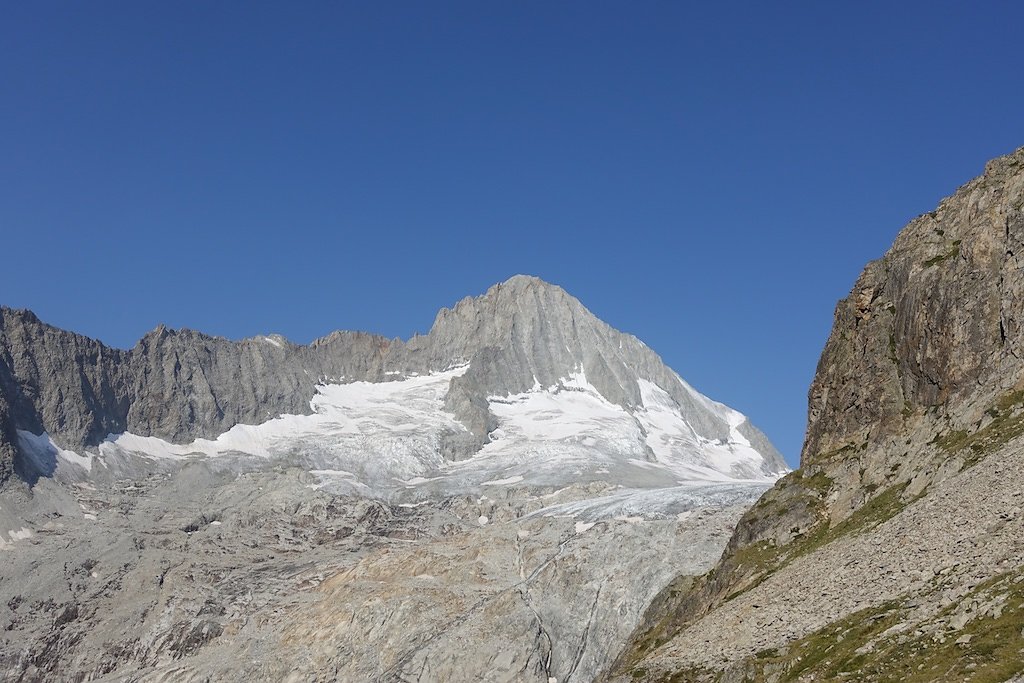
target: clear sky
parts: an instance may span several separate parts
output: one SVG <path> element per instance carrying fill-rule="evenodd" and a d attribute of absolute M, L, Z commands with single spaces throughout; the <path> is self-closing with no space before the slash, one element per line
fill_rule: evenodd
<path fill-rule="evenodd" d="M 0 303 L 33 309 L 45 320 L 124 348 L 161 322 L 234 338 L 275 331 L 302 343 L 341 327 L 404 337 L 428 330 L 436 310 L 520 272 L 561 284 L 609 324 L 639 336 L 698 389 L 749 414 L 795 465 L 805 425 L 807 390 L 838 299 L 845 296 L 865 263 L 885 252 L 901 226 L 981 171 L 986 160 L 1024 145 L 1024 58 L 1019 47 L 1024 5 L 1011 2 L 310 2 L 7 2 L 0 11 Z"/>

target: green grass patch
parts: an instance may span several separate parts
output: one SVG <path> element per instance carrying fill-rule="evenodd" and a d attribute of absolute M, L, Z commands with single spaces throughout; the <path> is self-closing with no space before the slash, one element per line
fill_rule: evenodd
<path fill-rule="evenodd" d="M 644 616 L 645 625 L 637 629 L 616 663 L 620 670 L 629 670 L 630 674 L 639 669 L 630 667 L 636 667 L 645 655 L 668 641 L 678 630 L 676 619 L 680 605 L 692 588 L 697 577 L 683 575 L 676 578 L 655 597 Z"/>
<path fill-rule="evenodd" d="M 816 463 L 828 463 L 844 459 L 847 457 L 855 455 L 860 451 L 865 450 L 867 445 L 866 442 L 859 444 L 850 442 L 831 450 L 819 453 L 815 459 Z"/>

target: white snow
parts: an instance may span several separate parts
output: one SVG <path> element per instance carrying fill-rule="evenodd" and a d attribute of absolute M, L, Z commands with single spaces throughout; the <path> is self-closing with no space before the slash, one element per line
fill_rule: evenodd
<path fill-rule="evenodd" d="M 271 335 L 267 336 L 262 336 L 257 338 L 262 341 L 270 344 L 278 348 L 284 348 L 284 345 L 282 339 L 279 335 Z"/>
<path fill-rule="evenodd" d="M 709 411 L 727 423 L 729 428 L 729 440 L 724 442 L 705 438 L 698 434 L 682 415 L 676 402 L 664 389 L 647 380 L 639 380 L 643 408 L 635 413 L 647 433 L 646 442 L 659 461 L 671 465 L 684 480 L 735 480 L 734 467 L 741 465 L 757 469 L 764 459 L 737 429 L 747 420 L 742 414 L 699 394 L 680 378 L 679 380 L 687 391 Z"/>
<path fill-rule="evenodd" d="M 29 431 L 23 430 L 17 430 L 17 437 L 21 451 L 37 464 L 42 472 L 46 472 L 59 466 L 58 458 L 89 471 L 92 467 L 92 454 L 81 455 L 75 452 L 60 448 L 46 432 L 36 435 Z"/>
<path fill-rule="evenodd" d="M 578 521 L 589 522 L 612 519 L 628 522 L 637 522 L 653 519 L 674 519 L 683 512 L 739 504 L 749 505 L 770 486 L 770 481 L 756 482 L 698 482 L 680 486 L 649 489 L 618 489 L 606 495 L 550 505 L 526 516 L 559 517 L 572 517 Z"/>
<path fill-rule="evenodd" d="M 484 515 L 481 515 L 477 520 L 479 525 L 482 526 L 486 525 L 489 521 L 488 517 Z"/>
<path fill-rule="evenodd" d="M 588 497 L 603 486 L 621 488 L 626 498 L 639 490 L 668 489 L 676 491 L 684 484 L 733 484 L 742 481 L 740 472 L 755 472 L 763 459 L 739 432 L 745 416 L 702 396 L 683 383 L 697 402 L 722 420 L 724 438 L 720 441 L 703 438 L 689 424 L 669 392 L 650 381 L 640 380 L 641 405 L 627 410 L 603 398 L 581 368 L 546 388 L 535 377 L 531 389 L 519 394 L 487 398 L 498 424 L 489 441 L 473 458 L 447 462 L 441 455 L 441 438 L 448 433 L 466 430 L 443 406 L 452 379 L 466 373 L 466 365 L 436 373 L 399 377 L 387 382 L 320 383 L 310 402 L 311 415 L 282 415 L 258 425 L 237 425 L 214 439 L 198 439 L 185 445 L 128 433 L 111 435 L 92 452 L 82 455 L 59 449 L 46 434 L 18 433 L 23 447 L 41 462 L 57 460 L 89 469 L 95 457 L 116 461 L 131 456 L 175 460 L 210 457 L 282 458 L 307 469 L 320 480 L 307 488 L 394 498 L 396 503 L 470 492 L 480 495 L 482 486 L 560 487 L 589 484 Z M 762 484 L 771 479 L 763 477 L 747 483 Z"/>
<path fill-rule="evenodd" d="M 355 478 L 356 475 L 345 470 L 331 469 L 320 469 L 316 470 L 311 470 L 311 474 L 316 476 L 327 477 Z"/>
<path fill-rule="evenodd" d="M 402 480 L 398 480 L 398 483 L 411 487 L 437 480 L 439 477 L 429 477 L 416 476 L 408 479 Z"/>
<path fill-rule="evenodd" d="M 574 526 L 575 532 L 577 534 L 581 534 L 595 526 L 596 522 L 576 522 Z"/>
<path fill-rule="evenodd" d="M 210 457 L 239 454 L 265 458 L 292 455 L 299 456 L 320 477 L 342 477 L 373 482 L 400 480 L 412 486 L 431 480 L 426 476 L 444 464 L 439 451 L 440 434 L 466 429 L 442 408 L 451 379 L 464 373 L 468 365 L 443 372 L 383 383 L 355 382 L 344 384 L 320 384 L 310 403 L 313 415 L 283 415 L 258 425 L 237 425 L 215 439 L 198 439 L 188 444 L 173 444 L 161 439 L 127 433 L 111 435 L 97 448 L 102 456 L 134 454 L 152 458 Z"/>
<path fill-rule="evenodd" d="M 624 409 L 608 401 L 587 383 L 585 375 L 581 372 L 563 380 L 551 390 L 536 389 L 521 394 L 504 397 L 490 397 L 490 407 L 500 423 L 502 439 L 484 447 L 484 452 L 495 452 L 512 448 L 521 448 L 528 441 L 552 442 L 564 442 L 596 446 L 600 437 L 604 445 L 614 445 L 623 450 L 643 453 L 638 425 Z"/>

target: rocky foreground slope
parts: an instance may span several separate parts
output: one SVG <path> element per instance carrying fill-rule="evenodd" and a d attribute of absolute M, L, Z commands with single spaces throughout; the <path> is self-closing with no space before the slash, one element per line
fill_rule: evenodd
<path fill-rule="evenodd" d="M 1024 672 L 1024 331 L 1024 151 L 989 162 L 983 175 L 904 228 L 885 257 L 868 265 L 849 296 L 837 305 L 834 326 L 810 389 L 808 429 L 799 470 L 783 478 L 742 517 L 721 561 L 699 580 L 682 577 L 660 595 L 607 678 L 631 681 L 952 680 L 1005 681 Z"/>
<path fill-rule="evenodd" d="M 215 681 L 589 681 L 608 668 L 654 596 L 679 572 L 701 575 L 719 556 L 739 515 L 786 469 L 776 451 L 744 416 L 697 393 L 637 339 L 611 329 L 560 288 L 521 275 L 439 314 L 429 334 L 405 342 L 342 332 L 302 347 L 268 336 L 237 342 L 159 327 L 127 352 L 45 325 L 29 312 L 0 309 L 0 421 L 6 482 L 0 491 L 0 680 Z"/>

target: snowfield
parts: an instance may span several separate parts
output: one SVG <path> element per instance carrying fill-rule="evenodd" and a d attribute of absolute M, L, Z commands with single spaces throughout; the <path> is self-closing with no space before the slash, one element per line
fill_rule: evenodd
<path fill-rule="evenodd" d="M 312 488 L 395 500 L 407 504 L 461 493 L 508 487 L 548 489 L 576 485 L 604 485 L 615 492 L 548 510 L 543 514 L 571 514 L 585 520 L 636 515 L 664 518 L 700 505 L 723 505 L 770 485 L 776 477 L 746 478 L 735 475 L 735 465 L 758 466 L 763 459 L 737 429 L 746 417 L 685 387 L 732 427 L 728 441 L 712 441 L 698 436 L 669 394 L 655 384 L 641 380 L 642 406 L 627 410 L 606 400 L 579 370 L 550 387 L 535 386 L 523 394 L 489 397 L 490 408 L 499 422 L 488 442 L 475 456 L 463 461 L 446 461 L 439 453 L 443 435 L 466 428 L 442 408 L 451 380 L 465 373 L 467 365 L 443 372 L 376 383 L 361 382 L 321 384 L 311 401 L 311 415 L 284 415 L 258 425 L 238 425 L 214 439 L 198 439 L 186 445 L 128 433 L 111 435 L 93 451 L 81 454 L 59 448 L 46 434 L 19 433 L 21 447 L 36 461 L 56 463 L 62 469 L 92 470 L 130 461 L 179 461 L 194 458 L 233 458 L 240 463 L 259 459 L 304 467 L 320 480 Z"/>

